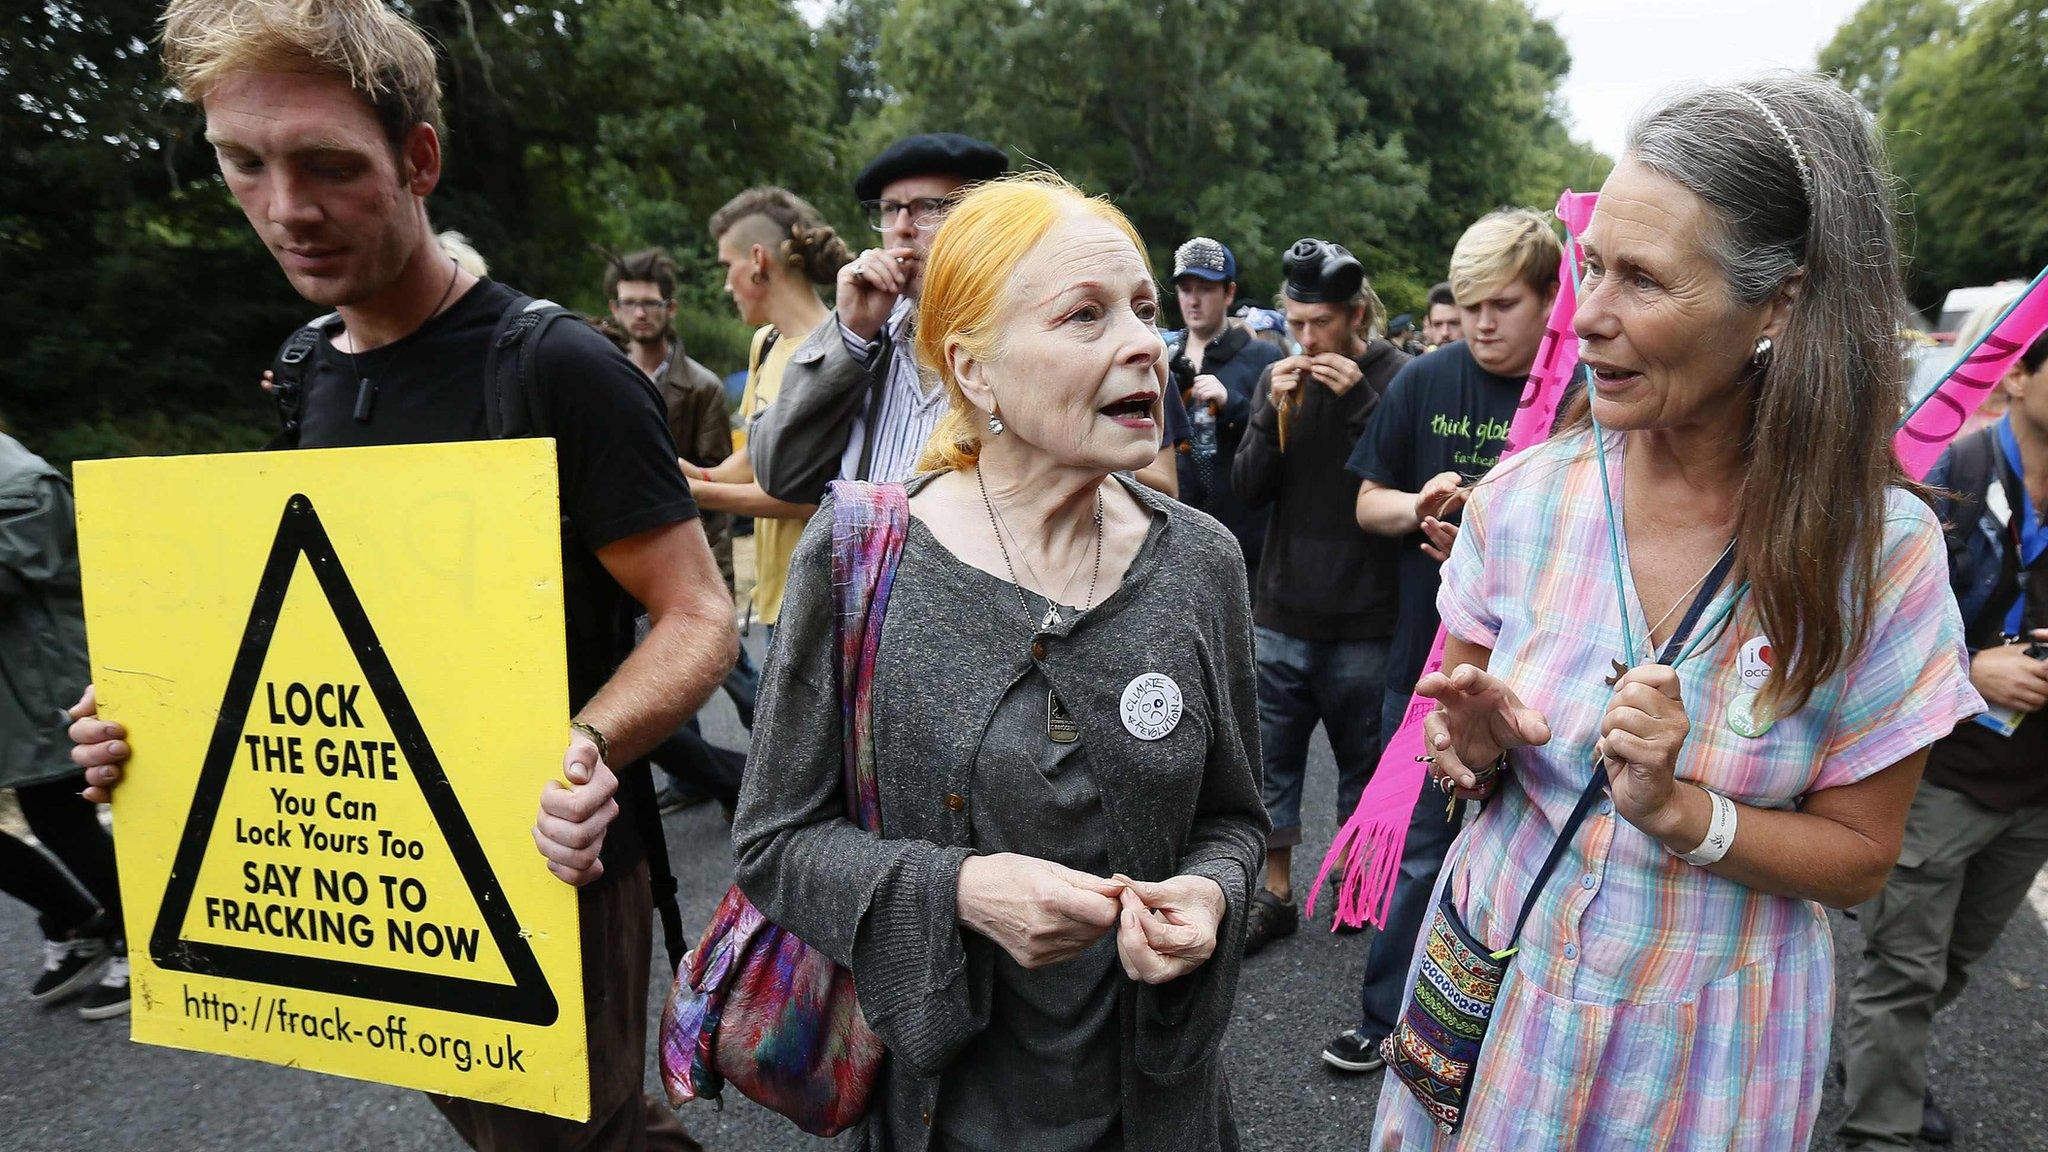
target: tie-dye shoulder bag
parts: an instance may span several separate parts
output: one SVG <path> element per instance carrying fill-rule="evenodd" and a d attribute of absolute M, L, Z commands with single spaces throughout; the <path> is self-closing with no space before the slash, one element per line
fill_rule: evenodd
<path fill-rule="evenodd" d="M 729 889 L 699 943 L 678 973 L 663 1012 L 659 1049 L 663 1081 L 672 1105 L 719 1095 L 728 1083 L 811 1134 L 830 1137 L 864 1118 L 886 1049 L 866 1023 L 856 1000 L 852 973 L 762 916 L 736 885 Z M 842 481 L 832 484 L 836 663 L 844 731 L 843 776 L 847 811 L 860 828 L 880 832 L 880 811 L 873 758 L 870 687 L 883 621 L 908 525 L 906 494 L 901 486 Z"/>

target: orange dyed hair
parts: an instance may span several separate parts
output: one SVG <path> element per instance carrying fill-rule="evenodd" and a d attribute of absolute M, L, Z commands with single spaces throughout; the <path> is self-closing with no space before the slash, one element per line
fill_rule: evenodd
<path fill-rule="evenodd" d="M 1086 213 L 1114 226 L 1128 237 L 1150 270 L 1142 239 L 1124 214 L 1106 199 L 1090 197 L 1054 173 L 1036 172 L 1006 177 L 974 187 L 948 214 L 933 242 L 926 264 L 914 344 L 921 370 L 937 375 L 948 393 L 949 409 L 936 428 L 918 464 L 918 470 L 963 470 L 977 461 L 984 429 L 983 414 L 968 400 L 953 373 L 946 347 L 957 340 L 977 361 L 999 358 L 1014 274 L 1024 258 L 1065 216 Z"/>

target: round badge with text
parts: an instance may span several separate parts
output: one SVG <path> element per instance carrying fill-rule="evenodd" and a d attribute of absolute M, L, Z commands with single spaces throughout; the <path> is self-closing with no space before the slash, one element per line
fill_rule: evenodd
<path fill-rule="evenodd" d="M 1183 700 L 1181 690 L 1173 679 L 1161 673 L 1144 673 L 1133 679 L 1122 693 L 1120 713 L 1123 724 L 1132 735 L 1142 740 L 1151 741 L 1161 739 L 1173 731 L 1182 716 Z"/>
<path fill-rule="evenodd" d="M 1774 726 L 1775 719 L 1769 708 L 1762 703 L 1756 691 L 1744 691 L 1737 694 L 1730 703 L 1727 714 L 1727 722 L 1730 729 L 1740 736 L 1751 739 L 1760 738 Z"/>

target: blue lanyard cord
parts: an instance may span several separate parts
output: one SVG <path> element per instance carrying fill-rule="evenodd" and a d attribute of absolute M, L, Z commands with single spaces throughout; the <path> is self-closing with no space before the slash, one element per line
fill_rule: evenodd
<path fill-rule="evenodd" d="M 1589 780 L 1538 869 L 1517 916 L 1507 947 L 1491 953 L 1494 960 L 1504 960 L 1518 951 L 1520 937 L 1545 888 L 1609 780 L 1604 765 L 1596 762 Z M 1713 601 L 1733 565 L 1734 553 L 1732 547 L 1715 563 L 1668 643 L 1659 661 L 1673 667 L 1694 654 L 1729 616 L 1748 588 L 1746 581 L 1712 617 L 1702 621 L 1705 606 Z M 1608 518 L 1610 553 L 1621 615 L 1623 636 L 1630 657 L 1635 656 L 1621 556 L 1619 517 L 1613 502 L 1604 443 L 1604 431 L 1595 420 L 1594 429 Z"/>
<path fill-rule="evenodd" d="M 1621 560 L 1620 517 L 1613 498 L 1605 442 L 1605 429 L 1594 418 L 1592 425 L 1607 516 L 1611 564 L 1618 604 L 1624 649 L 1629 659 L 1633 659 L 1636 652 L 1627 600 L 1625 577 Z M 1673 667 L 1690 658 L 1713 636 L 1747 592 L 1749 585 L 1745 580 L 1731 598 L 1700 626 L 1693 629 L 1685 646 L 1678 654 L 1663 661 Z M 1709 576 L 1709 598 L 1721 582 Z"/>

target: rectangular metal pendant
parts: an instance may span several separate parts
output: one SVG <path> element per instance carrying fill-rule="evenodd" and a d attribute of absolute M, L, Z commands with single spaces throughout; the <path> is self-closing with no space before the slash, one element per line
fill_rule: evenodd
<path fill-rule="evenodd" d="M 1080 734 L 1078 725 L 1067 711 L 1055 692 L 1048 690 L 1048 737 L 1052 742 L 1060 744 L 1070 744 L 1078 741 Z"/>

